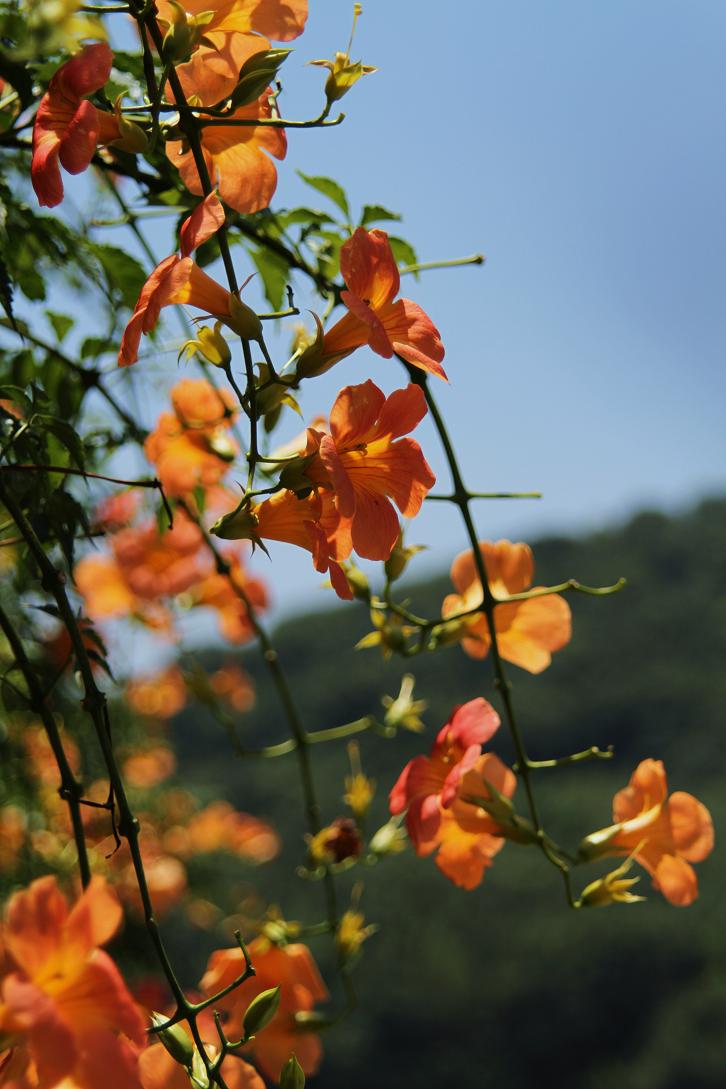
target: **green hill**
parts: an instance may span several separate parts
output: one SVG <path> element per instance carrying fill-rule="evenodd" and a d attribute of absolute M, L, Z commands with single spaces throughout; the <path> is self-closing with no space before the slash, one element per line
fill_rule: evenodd
<path fill-rule="evenodd" d="M 649 894 L 649 904 L 572 913 L 565 904 L 557 875 L 536 852 L 507 845 L 479 889 L 467 894 L 451 886 L 430 861 L 404 855 L 371 868 L 358 868 L 340 881 L 343 896 L 356 879 L 366 878 L 363 909 L 380 926 L 356 971 L 361 1009 L 325 1039 L 326 1061 L 313 1085 L 324 1089 L 450 1085 L 465 1089 L 722 1089 L 726 1016 L 726 948 L 722 909 L 726 888 L 719 849 L 698 869 L 702 895 L 692 908 L 677 910 L 662 901 L 644 874 L 637 891 Z M 550 538 L 536 544 L 537 582 L 556 582 L 572 576 L 592 585 L 626 575 L 628 589 L 606 600 L 573 595 L 574 640 L 538 679 L 511 668 L 516 703 L 532 757 L 560 755 L 594 744 L 617 746 L 613 763 L 541 772 L 536 783 L 548 827 L 575 845 L 582 834 L 608 823 L 612 796 L 646 755 L 664 759 L 672 788 L 693 791 L 710 807 L 719 830 L 726 814 L 726 776 L 722 756 L 726 735 L 726 500 L 712 500 L 677 518 L 644 512 L 621 528 L 580 539 Z M 381 694 L 397 692 L 400 675 L 409 667 L 417 676 L 416 694 L 428 701 L 426 736 L 401 735 L 391 741 L 365 734 L 360 744 L 365 770 L 379 782 L 373 821 L 386 819 L 386 795 L 400 768 L 414 753 L 425 750 L 453 704 L 482 694 L 496 702 L 489 662 L 474 663 L 457 648 L 383 666 L 377 652 L 349 650 L 370 627 L 363 605 L 298 618 L 279 627 L 275 640 L 310 729 L 336 725 L 378 709 Z M 219 726 L 188 711 L 175 724 L 182 771 L 245 809 L 269 815 L 287 842 L 281 860 L 254 873 L 253 881 L 264 897 L 284 903 L 288 916 L 310 919 L 313 900 L 322 907 L 322 893 L 293 875 L 301 856 L 302 803 L 294 755 L 265 762 L 234 759 Z M 244 662 L 258 684 L 258 705 L 244 720 L 240 740 L 250 747 L 285 739 L 286 729 L 262 663 L 249 651 Z M 340 815 L 346 760 L 344 744 L 316 748 L 315 770 L 325 821 Z M 415 608 L 433 616 L 450 584 L 445 577 L 408 588 Z M 193 981 L 208 951 L 205 937 L 181 945 Z M 225 873 L 225 880 L 243 895 L 248 877 Z M 496 737 L 495 750 L 511 760 L 505 737 Z M 325 938 L 314 949 L 325 964 Z"/>

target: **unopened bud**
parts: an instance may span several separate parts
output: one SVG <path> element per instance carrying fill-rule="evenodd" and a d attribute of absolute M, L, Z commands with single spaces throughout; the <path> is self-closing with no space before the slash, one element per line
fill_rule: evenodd
<path fill-rule="evenodd" d="M 162 49 L 162 58 L 166 64 L 179 64 L 189 59 L 192 52 L 203 40 L 204 27 L 211 21 L 214 15 L 214 11 L 206 11 L 190 16 L 177 0 L 169 0 L 170 14 L 169 26 L 163 40 Z"/>
<path fill-rule="evenodd" d="M 235 510 L 223 516 L 211 526 L 210 531 L 214 535 L 226 540 L 257 540 L 256 531 L 258 520 L 255 514 L 246 506 L 242 505 Z"/>
<path fill-rule="evenodd" d="M 249 1039 L 268 1025 L 278 1011 L 280 1000 L 280 985 L 263 991 L 254 998 L 246 1010 L 243 1021 L 243 1030 L 245 1039 Z"/>
<path fill-rule="evenodd" d="M 386 577 L 390 583 L 401 577 L 413 556 L 423 550 L 424 546 L 412 545 L 414 546 L 404 546 L 403 532 L 400 532 L 393 550 L 384 566 Z"/>
<path fill-rule="evenodd" d="M 612 853 L 610 849 L 611 844 L 620 831 L 620 825 L 616 824 L 593 833 L 583 839 L 578 848 L 578 856 L 584 861 L 592 861 Z"/>
<path fill-rule="evenodd" d="M 115 105 L 115 115 L 119 133 L 118 138 L 112 141 L 110 146 L 131 154 L 142 154 L 149 150 L 149 142 L 146 132 L 136 123 L 125 117 L 121 112 L 120 104 L 123 96 L 119 96 Z"/>
<path fill-rule="evenodd" d="M 365 602 L 370 602 L 370 587 L 368 579 L 364 573 L 353 563 L 351 562 L 342 566 L 347 580 L 355 598 Z"/>
<path fill-rule="evenodd" d="M 231 111 L 253 103 L 263 94 L 276 77 L 279 69 L 290 54 L 291 50 L 275 48 L 254 53 L 243 65 L 240 70 L 237 84 L 227 100 Z"/>
<path fill-rule="evenodd" d="M 229 307 L 230 316 L 227 320 L 227 324 L 240 336 L 246 340 L 259 341 L 262 335 L 262 325 L 260 319 L 253 309 L 233 295 L 230 300 Z"/>
<path fill-rule="evenodd" d="M 369 849 L 376 857 L 383 857 L 387 855 L 401 853 L 406 847 L 406 835 L 404 830 L 397 821 L 391 820 L 377 830 L 369 842 Z"/>
<path fill-rule="evenodd" d="M 306 1079 L 304 1072 L 295 1055 L 293 1054 L 283 1067 L 280 1074 L 279 1089 L 304 1089 Z"/>
<path fill-rule="evenodd" d="M 453 620 L 435 626 L 432 630 L 432 646 L 447 646 L 460 642 L 460 640 L 469 634 L 468 626 L 465 619 Z"/>
<path fill-rule="evenodd" d="M 193 1044 L 189 1036 L 180 1024 L 173 1024 L 155 1033 L 156 1038 L 161 1042 L 167 1051 L 176 1062 L 186 1067 L 190 1066 L 193 1060 L 194 1052 Z M 151 1015 L 152 1024 L 155 1028 L 166 1023 L 169 1018 L 154 1011 Z"/>

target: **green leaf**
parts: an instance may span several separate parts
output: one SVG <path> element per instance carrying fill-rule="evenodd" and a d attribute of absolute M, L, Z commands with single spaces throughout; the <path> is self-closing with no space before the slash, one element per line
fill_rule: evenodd
<path fill-rule="evenodd" d="M 318 223 L 318 224 L 329 223 L 335 223 L 334 219 L 328 214 L 322 211 L 305 207 L 301 207 L 285 212 L 278 213 L 276 218 L 281 225 L 286 228 L 294 225 Z"/>
<path fill-rule="evenodd" d="M 142 287 L 146 280 L 146 271 L 136 259 L 118 247 L 106 244 L 90 243 L 88 247 L 90 252 L 98 261 L 101 266 L 109 289 L 109 293 L 128 309 L 133 309 L 136 303 Z"/>
<path fill-rule="evenodd" d="M 361 227 L 368 225 L 366 224 L 387 221 L 400 221 L 402 217 L 400 214 L 393 212 L 383 206 L 377 205 L 364 205 L 360 222 Z"/>
<path fill-rule="evenodd" d="M 280 310 L 283 301 L 285 289 L 288 282 L 290 270 L 287 262 L 284 258 L 269 250 L 263 249 L 249 251 L 253 260 L 260 274 L 264 287 L 266 296 L 273 310 Z"/>
<path fill-rule="evenodd" d="M 74 319 L 68 315 L 63 314 L 48 310 L 46 310 L 45 315 L 53 328 L 59 343 L 61 343 L 74 324 Z"/>
<path fill-rule="evenodd" d="M 79 436 L 72 426 L 65 421 L 49 416 L 39 417 L 47 431 L 54 435 L 66 450 L 77 467 L 83 470 L 84 466 L 85 454 L 82 442 Z"/>
<path fill-rule="evenodd" d="M 333 180 L 323 176 L 313 176 L 307 175 L 298 170 L 297 172 L 300 178 L 307 184 L 325 196 L 340 208 L 349 222 L 350 220 L 350 213 L 349 206 L 346 194 L 344 190 L 338 183 Z"/>
<path fill-rule="evenodd" d="M 389 241 L 395 259 L 399 265 L 410 265 L 418 263 L 418 257 L 413 247 L 406 241 L 397 237 L 389 236 Z"/>
<path fill-rule="evenodd" d="M 91 336 L 84 339 L 81 345 L 80 352 L 81 359 L 91 358 L 95 359 L 114 350 L 110 345 L 107 337 Z"/>

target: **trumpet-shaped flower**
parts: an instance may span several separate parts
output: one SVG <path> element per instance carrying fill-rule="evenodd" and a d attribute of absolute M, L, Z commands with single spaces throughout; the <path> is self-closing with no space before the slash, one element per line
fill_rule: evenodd
<path fill-rule="evenodd" d="M 277 184 L 277 170 L 271 158 L 284 159 L 288 142 L 283 128 L 248 123 L 259 119 L 268 120 L 273 116 L 269 92 L 265 92 L 253 103 L 239 107 L 228 116 L 226 125 L 218 119 L 202 128 L 200 138 L 201 148 L 210 178 L 228 205 L 243 214 L 253 213 L 269 206 Z M 185 96 L 195 105 L 210 107 L 228 99 L 236 87 L 240 67 L 249 57 L 269 47 L 269 41 L 260 37 L 229 37 L 214 51 L 203 49 L 197 51 L 189 62 L 179 67 L 177 71 Z M 182 180 L 191 193 L 203 192 L 198 171 L 191 149 L 183 141 L 169 141 L 166 146 L 168 158 L 179 170 Z"/>
<path fill-rule="evenodd" d="M 309 429 L 304 476 L 313 484 L 333 491 L 336 509 L 350 524 L 353 549 L 362 557 L 374 560 L 388 560 L 400 533 L 399 520 L 388 497 L 393 499 L 403 515 L 410 518 L 417 514 L 426 495 L 436 480 L 417 442 L 404 436 L 418 424 L 427 411 L 421 387 L 412 384 L 386 397 L 371 380 L 359 385 L 346 387 L 339 394 L 330 413 L 330 434 Z"/>
<path fill-rule="evenodd" d="M 430 318 L 416 303 L 404 298 L 396 300 L 400 286 L 400 276 L 386 232 L 359 227 L 341 249 L 340 263 L 347 290 L 340 295 L 349 312 L 304 353 L 298 365 L 298 375 L 304 377 L 322 373 L 359 347 L 367 344 L 374 352 L 389 359 L 396 353 L 413 366 L 446 379 L 446 375 L 441 365 L 445 352 L 439 333 Z"/>
<path fill-rule="evenodd" d="M 263 936 L 249 944 L 249 952 L 256 974 L 214 1005 L 227 1013 L 228 1020 L 225 1029 L 228 1036 L 241 1035 L 244 1013 L 251 1000 L 262 991 L 276 986 L 280 986 L 280 1002 L 277 1012 L 271 1021 L 255 1038 L 250 1048 L 264 1075 L 274 1082 L 279 1080 L 281 1070 L 291 1052 L 295 1053 L 304 1072 L 311 1075 L 317 1071 L 322 1051 L 319 1036 L 311 1031 L 300 1032 L 294 1014 L 310 1012 L 317 1003 L 328 999 L 328 993 L 309 949 L 304 944 L 289 944 L 283 947 L 274 946 Z M 244 962 L 239 949 L 224 949 L 212 953 L 200 987 L 205 994 L 213 994 L 225 987 L 241 974 Z"/>
<path fill-rule="evenodd" d="M 550 664 L 552 652 L 561 649 L 571 638 L 571 615 L 568 603 L 556 593 L 524 600 L 496 605 L 493 618 L 501 657 L 533 673 L 539 673 Z M 534 570 L 532 551 L 526 544 L 501 540 L 497 542 L 480 542 L 479 547 L 491 591 L 495 598 L 503 598 L 526 591 L 531 586 Z M 442 616 L 450 618 L 477 608 L 482 601 L 482 589 L 473 553 L 470 549 L 455 558 L 451 571 L 451 577 L 457 592 L 444 598 Z M 491 638 L 487 619 L 483 612 L 476 611 L 461 619 L 458 636 L 465 651 L 474 658 L 484 658 L 489 652 Z"/>
<path fill-rule="evenodd" d="M 224 47 L 230 35 L 239 40 L 240 35 L 261 35 L 277 41 L 291 41 L 303 32 L 308 14 L 308 0 L 224 0 L 212 7 L 212 18 L 204 24 L 204 36 L 218 48 Z M 185 0 L 183 7 L 190 16 L 206 15 L 210 10 L 208 0 Z M 172 17 L 171 6 L 167 0 L 158 0 L 157 7 L 159 20 L 169 23 Z"/>
<path fill-rule="evenodd" d="M 39 878 L 10 899 L 2 932 L 3 957 L 0 990 L 0 1034 L 27 1054 L 34 1064 L 39 1089 L 50 1089 L 62 1082 L 83 1089 L 140 1089 L 136 1048 L 145 1042 L 144 1021 L 112 959 L 98 948 L 112 938 L 121 923 L 121 911 L 117 898 L 100 877 L 95 878 L 70 910 L 54 876 Z"/>
<path fill-rule="evenodd" d="M 639 764 L 632 776 L 629 785 L 616 794 L 613 803 L 614 825 L 588 836 L 581 845 L 581 854 L 588 859 L 624 854 L 632 857 L 651 875 L 654 885 L 671 904 L 687 907 L 698 895 L 697 877 L 691 863 L 701 861 L 709 855 L 713 847 L 714 839 L 711 817 L 705 806 L 689 793 L 678 791 L 668 796 L 666 773 L 662 761 L 647 759 Z"/>
<path fill-rule="evenodd" d="M 209 488 L 218 483 L 226 473 L 238 450 L 238 446 L 227 433 L 235 418 L 232 395 L 226 390 L 219 390 L 204 379 L 184 379 L 174 387 L 171 394 L 173 413 L 162 413 L 153 432 L 147 437 L 144 447 L 146 455 L 156 467 L 157 474 L 168 496 L 190 497 L 196 487 Z"/>
<path fill-rule="evenodd" d="M 198 206 L 182 226 L 180 234 L 180 253 L 165 258 L 152 272 L 143 287 L 135 308 L 123 334 L 118 361 L 122 367 L 137 361 L 141 336 L 152 331 L 158 322 L 162 307 L 175 304 L 189 304 L 213 316 L 235 329 L 241 328 L 239 322 L 243 306 L 235 296 L 211 279 L 192 259 L 190 254 L 215 234 L 224 223 L 224 211 L 217 195 L 211 192 Z"/>
<path fill-rule="evenodd" d="M 513 773 L 492 753 L 482 754 L 482 745 L 492 737 L 500 725 L 499 716 L 486 700 L 478 698 L 456 708 L 437 736 L 429 756 L 416 757 L 406 765 L 390 793 L 389 801 L 391 813 L 397 815 L 406 812 L 406 826 L 417 854 L 423 857 L 437 851 L 436 865 L 455 883 L 466 888 L 474 888 L 482 879 L 484 870 L 503 844 L 502 831 L 494 820 L 481 808 L 462 801 L 461 796 L 488 797 L 488 782 L 502 795 L 512 796 L 516 783 Z"/>
<path fill-rule="evenodd" d="M 106 144 L 122 136 L 116 116 L 96 108 L 86 97 L 103 86 L 109 79 L 113 58 L 112 51 L 105 42 L 87 46 L 56 71 L 38 108 L 33 130 L 33 151 L 31 169 L 31 181 L 41 206 L 54 207 L 63 200 L 63 185 L 60 170 L 60 164 L 71 174 L 78 174 L 87 169 L 99 144 Z"/>
<path fill-rule="evenodd" d="M 338 561 L 346 558 L 351 551 L 350 524 L 341 518 L 329 493 L 318 494 L 314 491 L 300 499 L 293 491 L 285 490 L 274 495 L 269 499 L 253 507 L 241 507 L 219 519 L 211 529 L 215 535 L 231 540 L 248 539 L 261 546 L 264 540 L 273 540 L 292 544 L 311 552 L 315 569 L 321 573 L 328 572 L 334 589 L 340 598 L 352 600 L 352 593 L 347 579 Z"/>

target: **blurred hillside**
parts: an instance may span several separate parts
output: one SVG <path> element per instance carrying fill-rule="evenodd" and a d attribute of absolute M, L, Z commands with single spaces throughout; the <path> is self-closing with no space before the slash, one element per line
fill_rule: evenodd
<path fill-rule="evenodd" d="M 478 890 L 466 894 L 450 885 L 430 860 L 419 860 L 410 852 L 371 868 L 359 867 L 340 881 L 343 897 L 356 879 L 366 879 L 363 909 L 382 929 L 370 939 L 355 975 L 362 999 L 357 1013 L 327 1037 L 324 1070 L 310 1083 L 320 1089 L 391 1089 L 450 1085 L 468 1089 L 723 1089 L 726 1018 L 726 947 L 722 909 L 726 888 L 719 848 L 698 870 L 702 893 L 694 907 L 680 910 L 665 904 L 644 874 L 637 891 L 650 896 L 647 904 L 574 913 L 567 908 L 557 875 L 536 852 L 507 844 Z M 573 595 L 574 640 L 538 679 L 511 668 L 516 704 L 533 758 L 562 755 L 593 744 L 616 746 L 614 761 L 539 772 L 536 785 L 548 828 L 574 846 L 584 833 L 609 823 L 611 798 L 644 756 L 663 758 L 672 788 L 694 791 L 711 808 L 719 832 L 726 815 L 726 774 L 722 754 L 726 740 L 726 500 L 712 500 L 677 518 L 644 512 L 623 527 L 577 540 L 550 538 L 534 545 L 538 582 L 553 583 L 572 576 L 592 585 L 628 577 L 626 590 L 605 600 Z M 288 621 L 275 636 L 309 729 L 332 726 L 378 710 L 381 694 L 394 694 L 407 667 L 417 676 L 416 695 L 428 701 L 425 736 L 362 737 L 362 765 L 379 783 L 372 828 L 386 818 L 386 795 L 404 762 L 427 747 L 453 704 L 483 694 L 496 703 L 489 662 L 472 662 L 457 648 L 383 667 L 377 652 L 349 650 L 371 627 L 363 605 Z M 194 712 L 182 713 L 175 726 L 181 773 L 245 809 L 271 817 L 287 841 L 282 860 L 255 872 L 253 880 L 264 897 L 284 904 L 287 916 L 309 920 L 315 903 L 322 914 L 322 891 L 293 876 L 302 853 L 302 805 L 294 755 L 263 762 L 235 759 L 220 726 Z M 273 691 L 253 651 L 244 659 L 258 686 L 258 706 L 244 720 L 239 739 L 246 745 L 269 744 L 287 737 Z M 340 815 L 347 762 L 344 744 L 318 746 L 313 756 L 325 821 Z M 433 616 L 450 585 L 446 577 L 407 588 L 415 609 Z M 179 941 L 194 982 L 210 948 L 208 934 Z M 503 729 L 492 747 L 511 760 Z M 575 876 L 578 889 L 593 876 L 591 869 Z M 234 889 L 236 876 L 226 871 L 223 879 Z M 326 943 L 314 947 L 324 964 Z"/>

